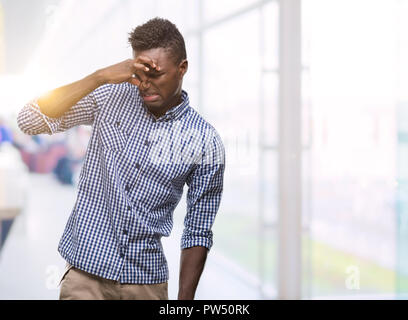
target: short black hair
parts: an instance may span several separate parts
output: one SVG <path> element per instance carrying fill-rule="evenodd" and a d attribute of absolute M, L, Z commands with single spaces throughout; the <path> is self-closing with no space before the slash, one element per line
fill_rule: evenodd
<path fill-rule="evenodd" d="M 161 48 L 168 49 L 176 60 L 176 64 L 187 58 L 187 57 L 184 39 L 175 24 L 166 19 L 156 17 L 141 25 L 136 27 L 129 35 L 129 41 L 134 51 L 142 51 L 157 48 Z"/>

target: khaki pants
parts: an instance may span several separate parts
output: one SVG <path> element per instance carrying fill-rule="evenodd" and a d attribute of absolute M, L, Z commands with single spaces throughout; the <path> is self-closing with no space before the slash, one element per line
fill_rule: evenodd
<path fill-rule="evenodd" d="M 121 284 L 117 281 L 102 278 L 85 272 L 67 264 L 64 274 L 60 282 L 60 300 L 168 300 L 168 284 L 167 282 L 156 284 Z"/>

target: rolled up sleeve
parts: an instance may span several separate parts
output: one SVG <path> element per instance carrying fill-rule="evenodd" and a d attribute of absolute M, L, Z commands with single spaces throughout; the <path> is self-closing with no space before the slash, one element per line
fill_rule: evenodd
<path fill-rule="evenodd" d="M 17 123 L 20 130 L 24 133 L 29 135 L 46 134 L 52 135 L 56 133 L 63 132 L 73 127 L 80 125 L 92 125 L 96 114 L 105 101 L 109 93 L 109 86 L 105 85 L 95 90 L 83 98 L 62 116 L 58 118 L 51 118 L 42 113 L 36 99 L 34 99 L 25 105 L 19 113 L 17 119 Z"/>
<path fill-rule="evenodd" d="M 181 249 L 197 246 L 203 246 L 210 250 L 213 244 L 213 235 L 212 228 L 220 203 L 223 191 L 223 183 L 225 167 L 225 150 L 221 139 L 217 132 L 207 145 L 200 162 L 196 164 L 194 169 L 188 177 L 186 183 L 188 187 L 187 198 L 187 212 L 184 221 L 184 229 L 181 241 Z"/>

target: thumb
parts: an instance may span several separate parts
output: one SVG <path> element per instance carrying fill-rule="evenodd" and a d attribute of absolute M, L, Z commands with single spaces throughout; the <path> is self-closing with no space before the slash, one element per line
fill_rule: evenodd
<path fill-rule="evenodd" d="M 132 77 L 126 81 L 133 85 L 138 86 L 142 83 L 137 79 L 138 78 Z"/>

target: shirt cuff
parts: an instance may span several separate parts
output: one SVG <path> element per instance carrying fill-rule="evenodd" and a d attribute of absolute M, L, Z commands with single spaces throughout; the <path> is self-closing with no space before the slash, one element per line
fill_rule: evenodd
<path fill-rule="evenodd" d="M 51 118 L 42 113 L 36 99 L 31 101 L 28 105 L 28 106 L 42 118 L 49 129 L 49 134 L 53 134 L 57 132 L 62 120 L 61 118 Z"/>
<path fill-rule="evenodd" d="M 209 250 L 210 250 L 213 244 L 213 234 L 210 230 L 210 232 L 208 232 L 208 236 L 195 236 L 191 234 L 186 234 L 188 233 L 184 232 L 181 240 L 181 249 L 184 249 L 196 246 L 201 246 L 205 247 Z"/>

